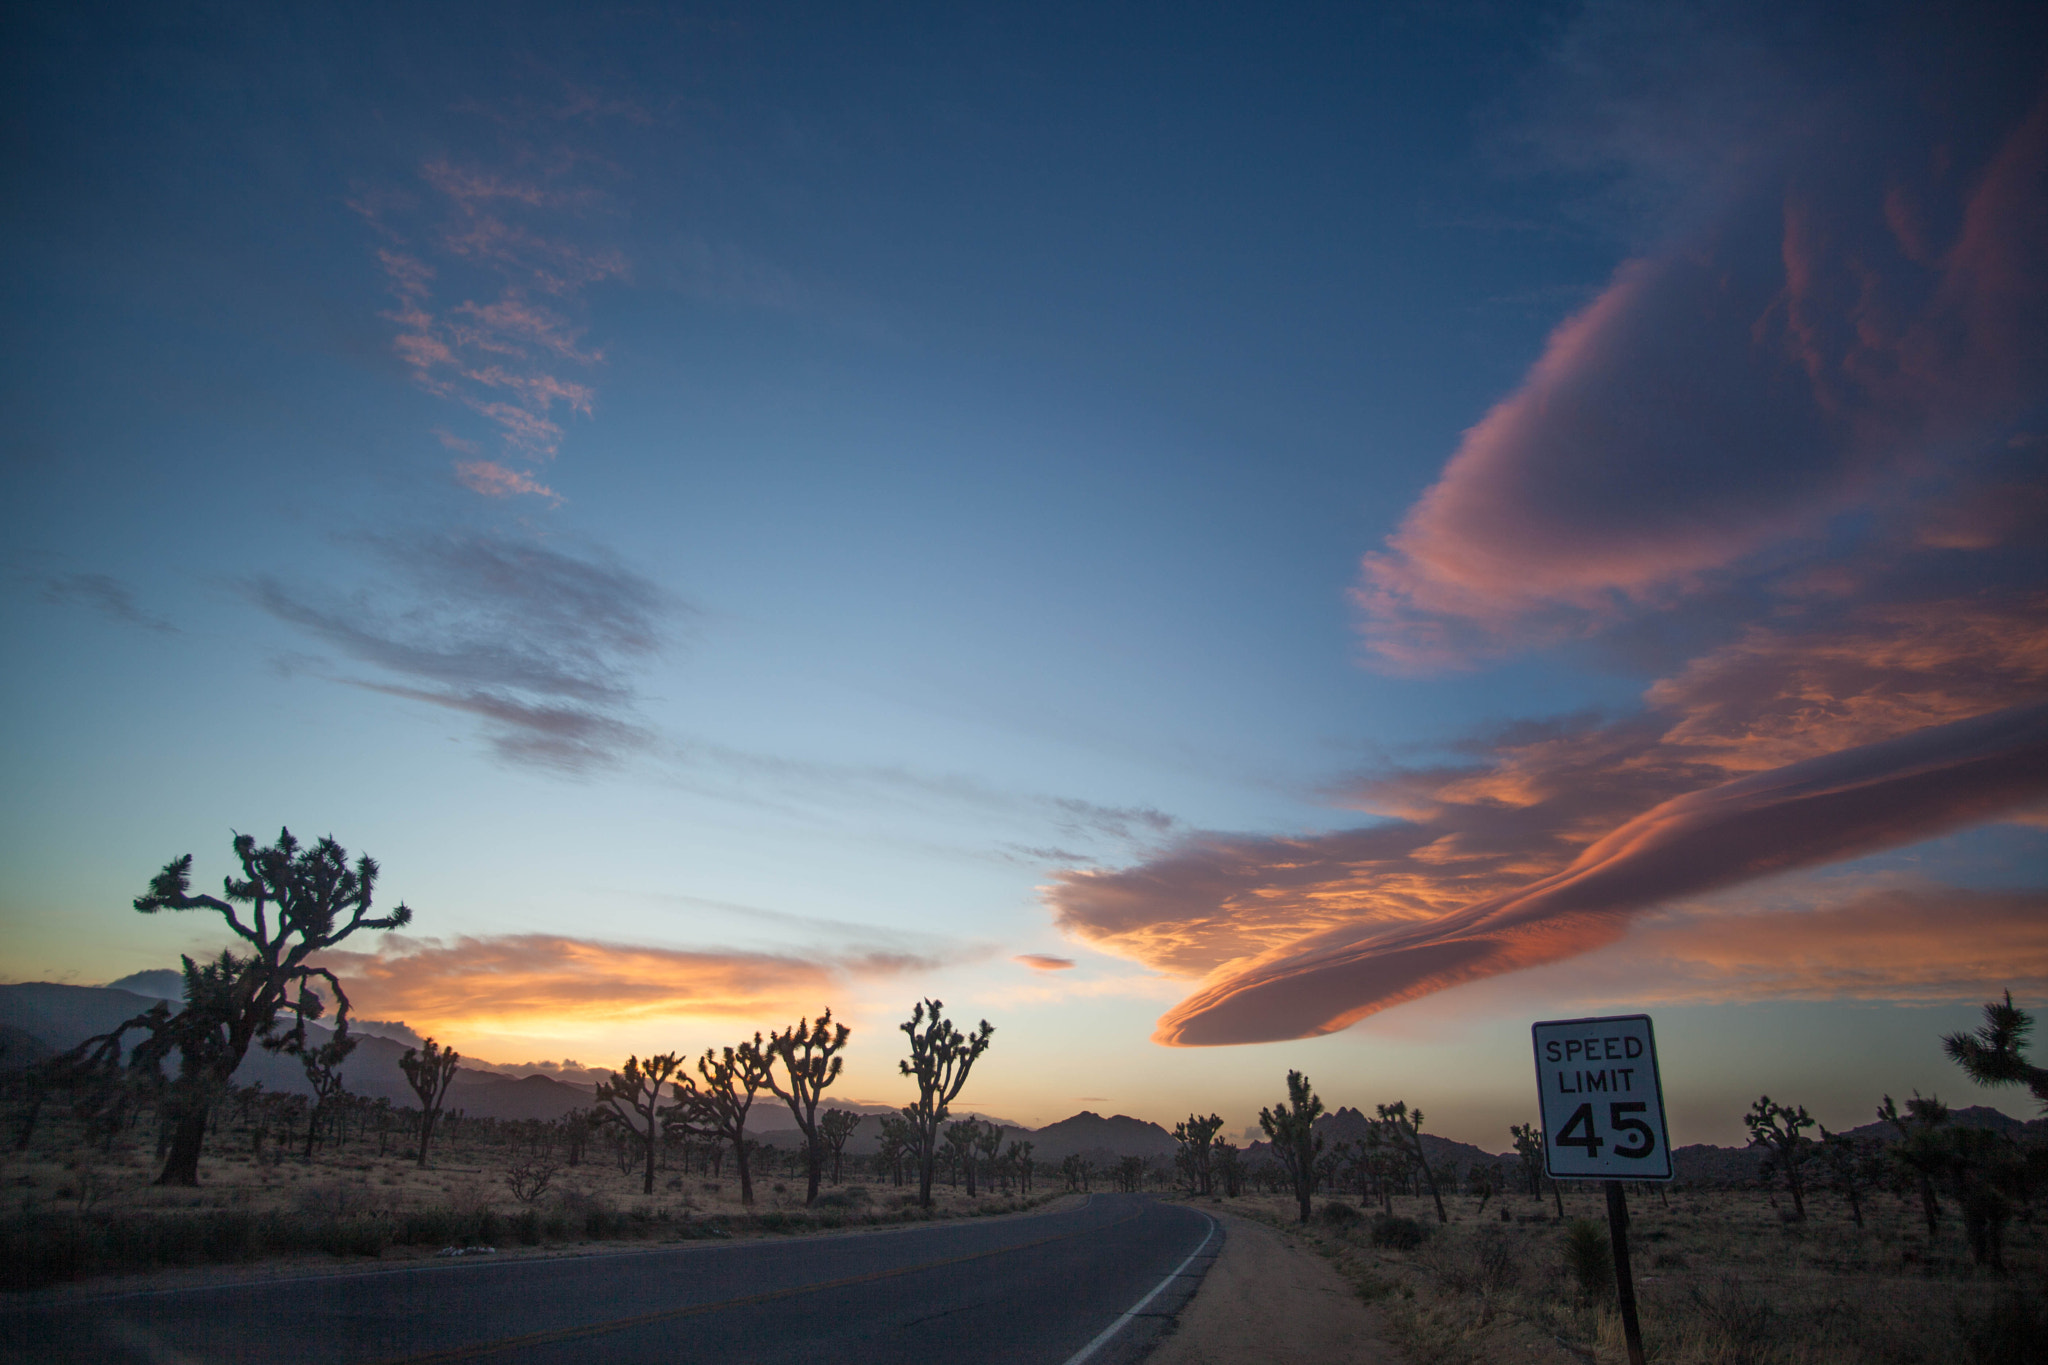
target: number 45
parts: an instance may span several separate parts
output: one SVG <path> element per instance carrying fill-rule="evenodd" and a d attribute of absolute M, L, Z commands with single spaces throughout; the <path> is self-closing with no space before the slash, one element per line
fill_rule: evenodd
<path fill-rule="evenodd" d="M 1638 1140 L 1632 1145 L 1615 1145 L 1613 1155 L 1631 1159 L 1643 1159 L 1655 1149 L 1655 1135 L 1648 1124 L 1629 1115 L 1646 1111 L 1646 1102 L 1614 1102 L 1609 1105 L 1609 1127 L 1618 1134 L 1634 1134 Z M 1572 1114 L 1554 1140 L 1556 1147 L 1581 1147 L 1589 1158 L 1597 1159 L 1606 1142 L 1596 1130 L 1592 1103 L 1582 1103 Z"/>

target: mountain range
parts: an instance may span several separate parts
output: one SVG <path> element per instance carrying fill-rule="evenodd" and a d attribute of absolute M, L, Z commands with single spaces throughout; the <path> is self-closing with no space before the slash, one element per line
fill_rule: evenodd
<path fill-rule="evenodd" d="M 40 982 L 0 986 L 0 1069 L 10 1069 L 59 1053 L 141 1014 L 162 999 L 174 999 L 181 978 L 172 971 L 138 973 L 104 988 Z M 1157 1124 L 1127 1116 L 1082 1112 L 1037 1130 L 992 1116 L 962 1113 L 1003 1127 L 1006 1142 L 1031 1141 L 1035 1160 L 1056 1162 L 1077 1154 L 1100 1166 L 1130 1156 L 1170 1160 L 1178 1147 L 1170 1132 Z M 520 1076 L 481 1067 L 460 1067 L 450 1089 L 445 1108 L 478 1117 L 551 1120 L 594 1103 L 593 1084 L 536 1073 Z M 397 1063 L 414 1036 L 408 1028 L 369 1024 L 352 1027 L 359 1043 L 341 1069 L 349 1091 L 402 1106 L 418 1103 Z M 1680 1181 L 1741 1182 L 1755 1179 L 1762 1156 L 1756 1149 L 1695 1145 L 1674 1150 L 1675 1168 Z M 261 1083 L 271 1092 L 311 1094 L 297 1060 L 254 1048 L 235 1075 L 235 1084 Z M 1431 1167 L 1440 1177 L 1480 1162 L 1512 1170 L 1517 1158 L 1425 1132 L 1420 1139 Z M 765 1092 L 755 1103 L 749 1127 L 767 1143 L 788 1147 L 797 1133 L 794 1119 L 777 1097 Z M 899 1112 L 888 1104 L 834 1099 L 827 1103 L 865 1116 L 845 1148 L 852 1155 L 870 1154 L 879 1147 L 880 1129 L 874 1118 Z M 1954 1123 L 2048 1137 L 2048 1119 L 2021 1121 L 1987 1106 L 1954 1110 Z M 1371 1121 L 1358 1109 L 1342 1107 L 1316 1120 L 1326 1144 L 1363 1139 Z M 1874 1122 L 1848 1131 L 1851 1137 L 1888 1143 L 1894 1135 L 1888 1124 Z M 1244 1150 L 1253 1161 L 1271 1150 L 1269 1143 L 1252 1142 Z M 367 1031 L 387 1026 L 409 1041 Z"/>

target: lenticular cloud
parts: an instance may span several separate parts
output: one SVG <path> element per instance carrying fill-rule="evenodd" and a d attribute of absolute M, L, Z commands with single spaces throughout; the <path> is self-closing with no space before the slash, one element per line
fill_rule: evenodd
<path fill-rule="evenodd" d="M 1171 1045 L 1214 1045 L 1289 1039 L 1332 1032 L 1380 1010 L 1461 982 L 1566 958 L 1614 941 L 1637 914 L 1671 900 L 1926 838 L 2003 814 L 2048 796 L 2048 705 L 2035 703 L 1790 765 L 1666 801 L 1606 834 L 1560 872 L 1439 918 L 1360 937 L 1355 930 L 1331 932 L 1234 971 L 1163 1016 L 1154 1039 Z"/>

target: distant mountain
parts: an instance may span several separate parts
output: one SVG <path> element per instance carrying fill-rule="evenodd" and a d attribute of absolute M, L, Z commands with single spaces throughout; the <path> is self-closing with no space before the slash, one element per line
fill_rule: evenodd
<path fill-rule="evenodd" d="M 66 1051 L 87 1039 L 107 1032 L 153 1007 L 160 999 L 109 987 L 83 987 L 57 983 L 29 983 L 0 986 L 0 1036 L 10 1048 L 21 1037 L 54 1053 Z M 462 1109 L 473 1116 L 515 1119 L 556 1117 L 592 1102 L 591 1089 L 539 1076 L 521 1079 L 465 1068 L 459 1070 L 446 1102 L 448 1109 Z M 390 1100 L 394 1105 L 417 1105 L 417 1100 L 397 1063 L 406 1046 L 381 1036 L 357 1035 L 357 1045 L 341 1069 L 348 1089 L 357 1094 Z M 311 1094 L 298 1060 L 253 1047 L 234 1077 L 235 1085 L 261 1083 L 271 1092 Z M 315 1023 L 309 1027 L 319 1037 L 329 1031 Z"/>
<path fill-rule="evenodd" d="M 2048 1119 L 2021 1120 L 1981 1104 L 1951 1111 L 1949 1122 L 1959 1126 L 1986 1129 L 2014 1136 L 2048 1133 Z M 1846 1135 L 1858 1139 L 1888 1143 L 1898 1139 L 1898 1132 L 1891 1124 L 1880 1120 L 1848 1130 Z"/>
<path fill-rule="evenodd" d="M 1421 1134 L 1421 1145 L 1431 1171 L 1441 1181 L 1449 1182 L 1474 1163 L 1512 1169 L 1518 1160 L 1511 1154 L 1501 1155 L 1487 1152 L 1477 1146 L 1444 1138 L 1426 1131 Z M 1314 1131 L 1323 1138 L 1326 1150 L 1340 1142 L 1363 1142 L 1372 1122 L 1358 1109 L 1342 1107 L 1315 1120 Z M 1254 1164 L 1272 1156 L 1272 1143 L 1256 1140 L 1245 1147 L 1245 1158 Z"/>
<path fill-rule="evenodd" d="M 1106 1158 L 1119 1159 L 1126 1156 L 1171 1157 L 1178 1147 L 1170 1132 L 1156 1124 L 1121 1115 L 1106 1118 L 1091 1111 L 1085 1111 L 1035 1131 L 1019 1127 L 1006 1130 L 1006 1140 L 1025 1140 L 1033 1143 L 1033 1160 L 1059 1161 L 1075 1153 L 1096 1161 Z"/>
<path fill-rule="evenodd" d="M 183 1000 L 183 975 L 181 971 L 169 969 L 150 969 L 134 973 L 107 984 L 106 988 L 120 990 L 147 997 L 167 999 L 175 1002 Z"/>

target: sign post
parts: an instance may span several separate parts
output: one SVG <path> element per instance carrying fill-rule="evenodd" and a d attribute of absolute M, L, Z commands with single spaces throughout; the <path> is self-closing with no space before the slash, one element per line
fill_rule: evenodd
<path fill-rule="evenodd" d="M 1532 1025 L 1546 1172 L 1552 1179 L 1602 1180 L 1605 1188 L 1618 1298 L 1631 1365 L 1645 1365 L 1627 1242 L 1628 1217 L 1622 1181 L 1669 1181 L 1674 1175 L 1651 1020 L 1647 1014 L 1539 1022 Z"/>

